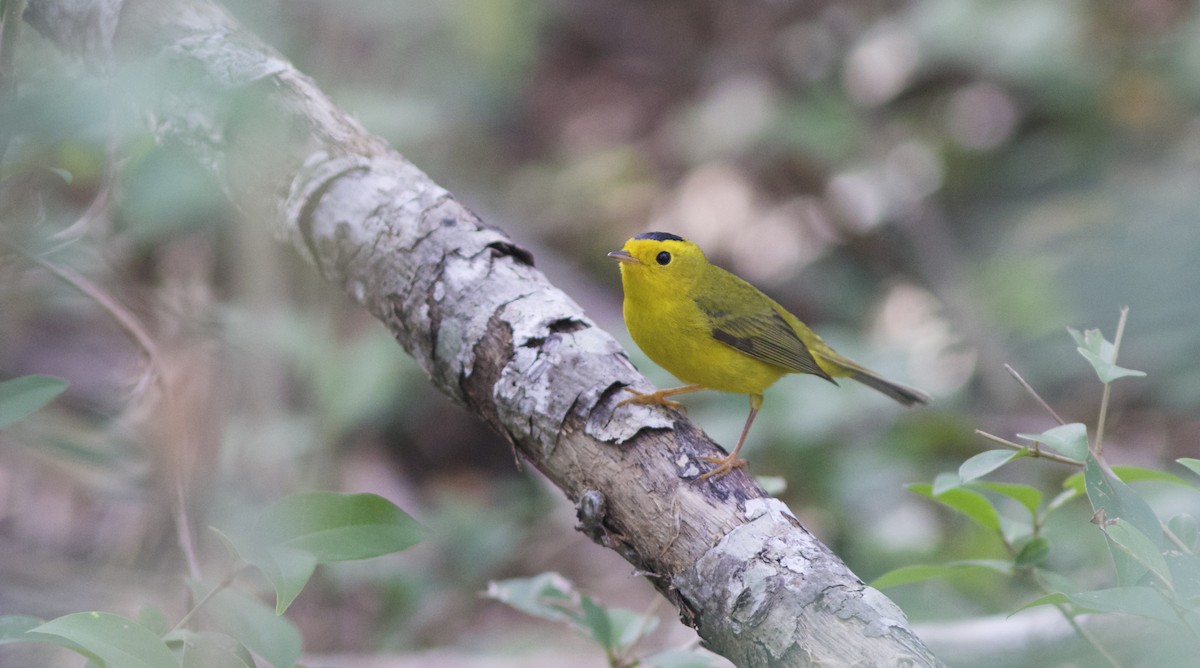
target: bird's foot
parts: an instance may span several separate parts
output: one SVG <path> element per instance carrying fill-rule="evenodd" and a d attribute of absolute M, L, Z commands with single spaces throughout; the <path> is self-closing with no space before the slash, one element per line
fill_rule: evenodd
<path fill-rule="evenodd" d="M 654 392 L 646 393 L 639 392 L 629 387 L 624 387 L 624 391 L 634 395 L 618 403 L 617 408 L 628 404 L 649 405 L 659 405 L 686 412 L 686 408 L 679 402 L 666 398 L 666 397 L 675 392 L 671 390 L 658 390 Z"/>
<path fill-rule="evenodd" d="M 738 458 L 733 454 L 724 457 L 704 456 L 700 459 L 715 465 L 711 470 L 699 476 L 698 480 L 706 480 L 710 478 L 721 478 L 738 468 L 743 468 L 747 464 L 746 460 Z"/>

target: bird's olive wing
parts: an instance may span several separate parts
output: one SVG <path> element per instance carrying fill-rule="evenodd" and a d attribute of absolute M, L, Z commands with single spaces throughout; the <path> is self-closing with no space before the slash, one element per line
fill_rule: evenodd
<path fill-rule="evenodd" d="M 807 373 L 830 379 L 829 375 L 818 365 L 809 349 L 798 336 L 782 315 L 769 307 L 748 313 L 729 313 L 712 300 L 701 297 L 695 299 L 696 304 L 707 317 L 713 338 L 734 348 L 752 357 L 796 373 Z"/>

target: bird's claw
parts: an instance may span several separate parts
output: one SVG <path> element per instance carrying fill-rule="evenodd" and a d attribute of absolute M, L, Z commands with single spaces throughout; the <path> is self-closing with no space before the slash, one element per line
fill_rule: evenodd
<path fill-rule="evenodd" d="M 743 468 L 747 464 L 746 460 L 738 458 L 733 455 L 724 457 L 708 456 L 702 456 L 701 459 L 716 466 L 698 477 L 699 480 L 706 480 L 710 478 L 721 478 L 738 468 Z"/>
<path fill-rule="evenodd" d="M 681 411 L 686 412 L 686 408 L 679 402 L 666 398 L 666 396 L 669 390 L 660 390 L 648 393 L 643 393 L 626 386 L 623 390 L 634 395 L 619 402 L 616 407 L 620 407 L 628 404 L 647 405 L 658 405 Z"/>

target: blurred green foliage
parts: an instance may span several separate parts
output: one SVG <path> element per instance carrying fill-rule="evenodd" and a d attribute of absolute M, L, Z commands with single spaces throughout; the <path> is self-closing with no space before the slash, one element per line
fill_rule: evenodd
<path fill-rule="evenodd" d="M 998 508 L 999 533 L 906 490 L 906 483 L 934 480 L 990 446 L 971 432 L 1039 433 L 1051 426 L 1002 368 L 1009 362 L 1070 422 L 1091 424 L 1099 392 L 1062 343 L 1064 328 L 1106 322 L 1120 305 L 1133 308 L 1121 359 L 1150 377 L 1113 386 L 1105 451 L 1112 464 L 1163 470 L 1194 450 L 1200 349 L 1196 212 L 1200 210 L 1200 7 L 1181 0 L 1117 3 L 1022 0 L 919 0 L 908 3 L 744 3 L 736 9 L 711 1 L 459 0 L 440 2 L 230 0 L 227 6 L 345 107 L 487 219 L 536 252 L 540 266 L 624 342 L 616 274 L 602 256 L 636 231 L 667 228 L 699 241 L 714 261 L 748 276 L 852 358 L 935 393 L 934 409 L 903 412 L 861 389 L 792 378 L 771 388 L 747 448 L 755 473 L 784 476 L 786 502 L 865 579 L 911 564 L 970 561 L 1004 552 L 1008 517 L 1029 511 L 996 488 L 978 491 Z M 290 613 L 313 639 L 323 606 L 339 606 L 361 631 L 315 642 L 312 651 L 367 647 L 408 648 L 463 642 L 471 633 L 445 620 L 489 610 L 473 597 L 489 580 L 555 569 L 590 591 L 596 574 L 587 562 L 527 565 L 545 552 L 575 553 L 552 542 L 556 495 L 515 469 L 509 447 L 438 396 L 387 335 L 225 198 L 222 181 L 182 147 L 155 145 L 135 96 L 160 84 L 136 66 L 96 75 L 99 63 L 76 63 L 27 28 L 5 64 L 0 118 L 0 378 L 54 374 L 72 384 L 52 408 L 3 432 L 0 454 L 0 480 L 33 480 L 0 500 L 0 546 L 26 556 L 51 548 L 94 564 L 156 570 L 178 557 L 169 520 L 173 467 L 187 464 L 198 527 L 299 488 L 343 487 L 403 498 L 433 536 L 397 561 L 322 571 Z M 889 590 L 915 620 L 1006 612 L 1031 599 L 1030 586 L 975 563 L 948 577 Z M 1050 551 L 1033 540 L 1010 543 L 1024 564 L 1080 576 L 1091 589 L 1104 587 L 1106 548 L 1077 502 L 1045 518 Z M 735 440 L 745 413 L 744 397 L 689 397 L 690 417 L 723 444 Z M 1022 457 L 987 474 L 987 483 L 1028 485 L 1051 503 L 1065 473 Z M 153 360 L 115 323 L 114 312 L 132 316 L 154 341 Z M 46 617 L 94 607 L 63 595 L 30 612 Z M 103 301 L 27 259 L 29 254 L 97 287 Z M 635 363 L 661 386 L 674 382 L 627 344 Z M 20 520 L 34 508 L 75 508 L 38 523 Z M 1146 481 L 1156 508 L 1186 503 Z M 83 516 L 124 517 L 100 536 Z M 643 590 L 616 604 L 640 610 L 653 594 Z M 39 560 L 5 559 L 25 575 Z"/>

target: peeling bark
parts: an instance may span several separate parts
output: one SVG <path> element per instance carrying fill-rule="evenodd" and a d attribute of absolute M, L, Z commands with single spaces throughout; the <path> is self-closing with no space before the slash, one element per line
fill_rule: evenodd
<path fill-rule="evenodd" d="M 804 528 L 779 501 L 771 499 L 741 470 L 715 481 L 699 482 L 701 456 L 719 454 L 713 443 L 677 412 L 637 405 L 616 408 L 625 386 L 650 390 L 617 343 L 534 268 L 531 255 L 458 203 L 453 196 L 339 109 L 310 80 L 206 0 L 30 0 L 25 19 L 50 39 L 104 71 L 150 66 L 171 74 L 172 85 L 138 101 L 159 141 L 186 147 L 215 174 L 249 218 L 266 220 L 329 280 L 385 323 L 438 389 L 485 419 L 578 505 L 580 529 L 633 564 L 678 608 L 681 620 L 697 628 L 706 645 L 742 666 L 940 666 L 909 628 L 901 611 L 880 593 L 866 586 Z"/>

